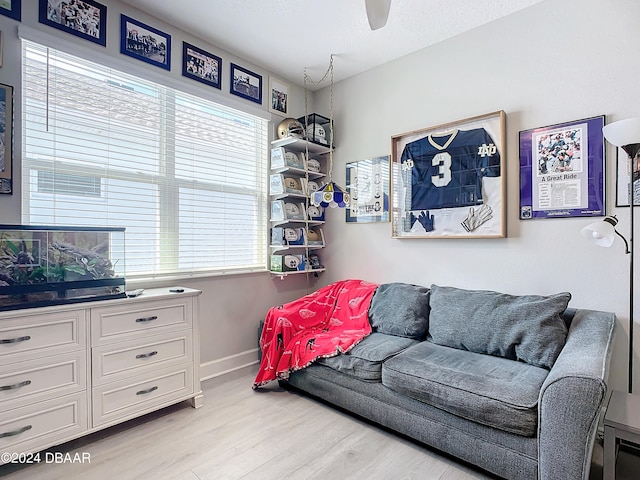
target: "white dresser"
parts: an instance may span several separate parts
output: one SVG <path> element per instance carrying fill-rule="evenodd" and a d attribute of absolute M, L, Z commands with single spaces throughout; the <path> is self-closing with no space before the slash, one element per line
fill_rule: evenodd
<path fill-rule="evenodd" d="M 193 407 L 201 407 L 203 399 L 199 376 L 198 298 L 200 291 L 187 289 L 180 293 L 171 293 L 168 288 L 146 290 L 138 297 L 0 312 L 0 452 L 21 453 L 34 452 L 50 447 L 184 400 L 190 400 Z"/>

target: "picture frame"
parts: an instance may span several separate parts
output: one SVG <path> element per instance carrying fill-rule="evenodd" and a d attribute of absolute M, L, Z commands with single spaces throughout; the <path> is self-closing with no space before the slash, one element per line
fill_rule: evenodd
<path fill-rule="evenodd" d="M 168 34 L 125 15 L 121 13 L 121 37 L 120 52 L 123 54 L 161 68 L 167 70 L 171 70 L 171 36 Z"/>
<path fill-rule="evenodd" d="M 640 206 L 640 153 L 636 155 L 634 162 L 630 161 L 629 155 L 625 152 L 623 148 L 619 147 L 616 150 L 616 207 L 630 207 L 631 173 L 631 165 L 633 163 L 634 193 L 634 200 L 633 198 L 634 207 Z"/>
<path fill-rule="evenodd" d="M 64 3 L 57 0 L 39 0 L 39 22 L 57 29 L 103 46 L 106 46 L 106 35 L 107 7 L 104 5 L 94 0 L 74 0 L 74 2 Z"/>
<path fill-rule="evenodd" d="M 389 221 L 390 159 L 390 155 L 386 155 L 348 163 L 346 165 L 346 189 L 350 196 L 350 204 L 345 210 L 345 219 L 347 223 L 372 223 Z"/>
<path fill-rule="evenodd" d="M 0 0 L 0 14 L 21 22 L 21 0 Z"/>
<path fill-rule="evenodd" d="M 391 221 L 393 238 L 506 238 L 506 136 L 505 132 L 506 114 L 501 110 L 494 112 L 392 136 L 391 177 Z"/>
<path fill-rule="evenodd" d="M 182 75 L 215 88 L 221 89 L 222 67 L 222 58 L 193 45 L 183 41 L 182 70 Z"/>
<path fill-rule="evenodd" d="M 230 93 L 262 105 L 262 76 L 235 64 L 231 62 L 230 67 Z"/>
<path fill-rule="evenodd" d="M 606 211 L 605 198 L 605 147 L 602 129 L 604 125 L 604 115 L 520 131 L 519 136 L 520 164 L 520 202 L 519 215 L 521 220 L 548 218 L 587 217 L 604 216 Z"/>
<path fill-rule="evenodd" d="M 274 77 L 269 76 L 269 98 L 270 96 L 269 109 L 270 112 L 284 117 L 288 117 L 289 107 L 288 108 L 289 90 L 290 88 L 288 84 Z"/>
<path fill-rule="evenodd" d="M 11 85 L 0 84 L 0 194 L 12 194 L 13 141 L 13 94 L 14 89 Z"/>

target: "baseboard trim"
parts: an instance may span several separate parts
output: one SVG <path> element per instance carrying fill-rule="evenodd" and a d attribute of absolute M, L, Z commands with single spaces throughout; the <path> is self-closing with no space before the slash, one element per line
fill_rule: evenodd
<path fill-rule="evenodd" d="M 200 365 L 200 373 L 201 381 L 203 381 L 233 373 L 239 370 L 247 368 L 258 364 L 258 348 L 253 349 L 204 363 Z"/>

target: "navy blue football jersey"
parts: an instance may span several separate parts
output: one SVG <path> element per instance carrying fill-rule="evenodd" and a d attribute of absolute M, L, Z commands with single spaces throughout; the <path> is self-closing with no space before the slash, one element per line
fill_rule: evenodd
<path fill-rule="evenodd" d="M 402 176 L 405 187 L 410 188 L 410 210 L 421 210 L 473 206 L 483 203 L 482 194 L 482 177 L 500 177 L 500 154 L 491 137 L 483 127 L 467 131 L 457 130 L 450 134 L 439 136 L 430 135 L 407 144 L 403 151 L 401 159 Z"/>

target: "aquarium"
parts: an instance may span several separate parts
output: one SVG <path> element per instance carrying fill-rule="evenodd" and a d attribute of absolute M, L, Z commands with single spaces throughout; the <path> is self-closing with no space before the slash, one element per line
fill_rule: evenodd
<path fill-rule="evenodd" d="M 0 225 L 0 310 L 6 310 L 85 301 L 125 297 L 125 228 L 59 227 Z"/>

